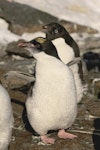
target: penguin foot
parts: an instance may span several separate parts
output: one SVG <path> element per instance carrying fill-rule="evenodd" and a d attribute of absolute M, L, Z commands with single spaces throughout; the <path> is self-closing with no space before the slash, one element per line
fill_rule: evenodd
<path fill-rule="evenodd" d="M 84 95 L 86 95 L 88 91 L 88 86 L 89 85 L 85 84 L 84 83 L 82 91 Z"/>
<path fill-rule="evenodd" d="M 65 130 L 61 129 L 63 130 L 59 130 L 58 133 L 58 137 L 60 138 L 67 139 L 65 138 L 73 139 L 77 137 L 76 135 L 65 132 Z"/>
<path fill-rule="evenodd" d="M 55 140 L 56 139 L 50 138 L 48 138 L 47 135 L 44 135 L 40 137 L 43 143 L 48 144 L 54 144 Z"/>

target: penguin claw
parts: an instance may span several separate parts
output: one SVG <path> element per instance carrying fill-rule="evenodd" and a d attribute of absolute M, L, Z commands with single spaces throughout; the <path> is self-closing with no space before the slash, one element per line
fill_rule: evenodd
<path fill-rule="evenodd" d="M 66 138 L 73 139 L 77 137 L 76 135 L 65 132 L 65 130 L 59 130 L 58 135 L 59 138 L 68 139 Z"/>
<path fill-rule="evenodd" d="M 44 136 L 41 136 L 41 139 L 43 143 L 48 144 L 54 144 L 55 140 L 56 139 L 50 138 L 49 139 L 46 135 L 42 135 Z"/>

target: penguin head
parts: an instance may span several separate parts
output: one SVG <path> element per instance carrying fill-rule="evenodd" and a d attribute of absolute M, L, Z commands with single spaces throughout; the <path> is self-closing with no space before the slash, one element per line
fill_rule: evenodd
<path fill-rule="evenodd" d="M 48 39 L 49 40 L 53 40 L 57 38 L 64 37 L 65 34 L 68 34 L 69 36 L 69 34 L 63 26 L 57 23 L 53 22 L 48 24 L 47 24 L 43 26 L 43 32 L 45 32 L 47 40 Z"/>
<path fill-rule="evenodd" d="M 70 35 L 66 29 L 60 24 L 58 23 L 53 22 L 48 24 L 47 24 L 43 26 L 43 31 L 46 35 L 46 38 L 49 40 L 53 41 L 53 40 L 61 38 L 64 39 L 65 43 L 72 48 L 75 54 L 75 57 L 79 57 L 80 56 L 80 52 L 79 48 L 77 44 L 74 40 Z"/>
<path fill-rule="evenodd" d="M 32 55 L 36 54 L 42 51 L 42 45 L 34 39 L 35 40 L 27 41 L 29 42 L 23 41 L 25 42 L 21 42 L 17 45 L 20 47 L 23 47 L 27 49 Z"/>
<path fill-rule="evenodd" d="M 38 53 L 43 52 L 47 54 L 55 57 L 59 59 L 60 59 L 58 55 L 55 47 L 50 40 L 46 40 L 48 39 L 41 37 L 37 37 L 39 38 L 36 38 L 28 42 L 22 42 L 17 45 L 21 47 L 26 47 L 29 52 L 33 55 Z"/>

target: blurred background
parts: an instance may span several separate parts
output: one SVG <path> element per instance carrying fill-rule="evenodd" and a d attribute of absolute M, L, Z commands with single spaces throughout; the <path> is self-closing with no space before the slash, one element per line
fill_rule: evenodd
<path fill-rule="evenodd" d="M 46 150 L 57 150 L 93 150 L 100 150 L 100 87 L 100 0 L 41 0 L 0 0 L 0 78 L 2 83 L 8 90 L 12 99 L 12 104 L 14 112 L 15 121 L 15 125 L 13 131 L 13 135 L 9 150 Z M 70 131 L 71 132 L 76 132 L 78 138 L 72 141 L 68 140 L 66 141 L 57 139 L 56 133 L 52 133 L 57 141 L 54 146 L 42 146 L 38 139 L 34 139 L 33 132 L 28 122 L 25 109 L 25 102 L 30 85 L 30 81 L 34 82 L 34 71 L 35 61 L 24 49 L 22 52 L 18 46 L 19 41 L 24 40 L 28 41 L 36 37 L 40 36 L 44 37 L 44 33 L 42 31 L 42 26 L 51 22 L 57 22 L 63 25 L 77 43 L 80 49 L 80 53 L 83 59 L 83 66 L 85 81 L 87 85 L 88 89 L 81 102 L 78 106 L 78 115 L 76 120 Z M 28 75 L 26 76 L 23 75 L 28 73 Z"/>

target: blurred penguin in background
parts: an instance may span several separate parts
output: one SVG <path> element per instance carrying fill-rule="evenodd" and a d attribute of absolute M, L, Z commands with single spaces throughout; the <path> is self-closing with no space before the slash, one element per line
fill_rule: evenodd
<path fill-rule="evenodd" d="M 10 96 L 9 95 L 6 89 L 0 84 L 0 150 L 8 150 L 9 145 L 11 140 L 12 134 L 12 130 L 14 121 L 12 109 Z"/>

